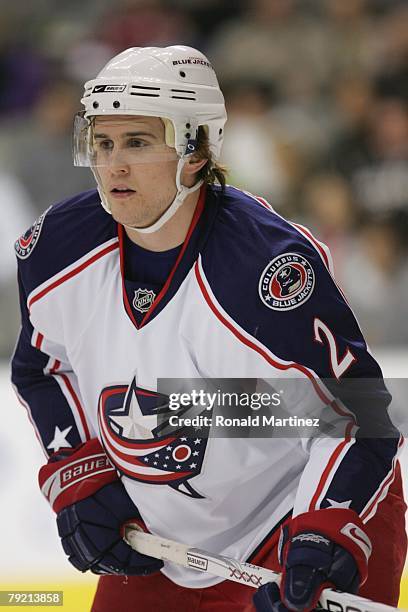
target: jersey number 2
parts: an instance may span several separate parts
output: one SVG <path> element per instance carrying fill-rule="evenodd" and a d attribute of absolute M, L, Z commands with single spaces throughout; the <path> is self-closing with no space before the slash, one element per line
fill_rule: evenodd
<path fill-rule="evenodd" d="M 337 380 L 338 380 L 356 360 L 354 356 L 348 348 L 342 358 L 339 358 L 337 344 L 334 335 L 328 326 L 324 322 L 317 318 L 314 318 L 314 339 L 321 344 L 324 344 L 323 334 L 328 344 L 329 350 L 330 363 L 332 371 Z"/>

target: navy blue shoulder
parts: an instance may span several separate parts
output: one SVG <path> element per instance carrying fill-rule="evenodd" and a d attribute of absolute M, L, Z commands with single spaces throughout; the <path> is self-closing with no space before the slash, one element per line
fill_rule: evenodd
<path fill-rule="evenodd" d="M 267 264 L 276 257 L 285 253 L 295 252 L 314 261 L 319 268 L 324 265 L 319 253 L 307 237 L 292 224 L 274 211 L 265 201 L 231 186 L 227 186 L 224 191 L 216 187 L 211 188 L 212 197 L 218 200 L 218 211 L 207 247 L 203 253 L 203 266 L 216 282 L 216 277 L 220 278 L 223 267 L 231 279 L 231 272 L 236 272 L 232 276 L 234 283 L 241 277 L 245 277 L 246 282 L 252 277 L 258 278 Z M 209 268 L 216 264 L 217 270 L 212 274 Z"/>
<path fill-rule="evenodd" d="M 27 295 L 38 286 L 100 245 L 117 236 L 116 224 L 108 213 L 102 208 L 97 190 L 93 189 L 76 195 L 53 205 L 42 214 L 37 221 L 15 242 L 15 249 L 18 260 L 19 271 Z"/>
<path fill-rule="evenodd" d="M 282 359 L 306 365 L 323 377 L 332 377 L 327 341 L 321 343 L 316 336 L 316 324 L 334 337 L 341 357 L 350 349 L 355 359 L 347 372 L 347 376 L 378 376 L 379 367 L 369 354 L 357 322 L 327 268 L 327 254 L 314 239 L 269 208 L 267 203 L 232 187 L 227 187 L 224 192 L 211 188 L 209 197 L 218 201 L 217 211 L 210 236 L 202 252 L 202 268 L 212 293 L 221 308 L 243 329 Z"/>

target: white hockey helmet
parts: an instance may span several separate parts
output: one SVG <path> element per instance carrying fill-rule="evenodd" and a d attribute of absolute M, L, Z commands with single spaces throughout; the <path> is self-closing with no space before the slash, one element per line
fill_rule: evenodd
<path fill-rule="evenodd" d="M 177 193 L 175 200 L 160 219 L 153 225 L 138 231 L 154 232 L 174 214 L 188 193 L 198 188 L 201 182 L 189 189 L 181 184 L 181 172 L 186 156 L 194 152 L 198 128 L 202 126 L 207 134 L 211 153 L 214 161 L 220 157 L 226 113 L 223 94 L 220 89 L 215 72 L 208 60 L 199 50 L 185 46 L 172 46 L 164 48 L 148 47 L 136 47 L 127 49 L 116 56 L 102 69 L 96 78 L 86 83 L 84 96 L 81 100 L 86 110 L 77 116 L 74 128 L 74 165 L 92 166 L 92 157 L 89 153 L 89 134 L 93 116 L 130 115 L 161 117 L 165 126 L 166 144 L 175 148 L 179 160 L 176 179 Z M 97 172 L 93 169 L 99 186 L 103 205 L 110 212 L 107 200 L 102 191 Z"/>

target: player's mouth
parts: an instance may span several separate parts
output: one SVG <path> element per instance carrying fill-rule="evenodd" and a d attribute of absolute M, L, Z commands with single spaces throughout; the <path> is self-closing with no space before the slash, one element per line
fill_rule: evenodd
<path fill-rule="evenodd" d="M 135 192 L 136 191 L 126 186 L 119 185 L 114 187 L 110 190 L 110 195 L 116 199 L 124 199 L 132 196 Z"/>

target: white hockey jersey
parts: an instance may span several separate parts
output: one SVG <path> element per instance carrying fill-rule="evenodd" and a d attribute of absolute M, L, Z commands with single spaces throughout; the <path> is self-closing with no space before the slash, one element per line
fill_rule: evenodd
<path fill-rule="evenodd" d="M 333 278 L 329 250 L 301 226 L 288 222 L 273 211 L 267 202 L 234 188 L 203 187 L 190 230 L 166 283 L 138 324 L 124 277 L 123 229 L 102 209 L 95 189 L 51 207 L 17 243 L 23 326 L 13 359 L 13 381 L 47 455 L 98 436 L 151 533 L 243 560 L 249 560 L 289 514 L 327 507 L 351 507 L 366 521 L 373 515 L 393 480 L 400 440 L 397 432 L 373 439 L 356 436 L 360 413 L 387 423 L 386 408 L 391 398 L 383 384 L 380 368 L 368 351 L 357 322 Z M 227 437 L 185 436 L 177 431 L 163 434 L 157 429 L 158 397 L 163 408 L 158 379 L 230 379 L 279 380 L 279 389 L 293 395 L 291 405 L 306 412 L 314 403 L 321 414 L 332 412 L 344 421 L 342 438 L 318 435 L 306 438 L 275 435 L 258 437 Z M 165 563 L 163 573 L 179 585 L 202 588 L 217 583 L 220 579 Z M 348 402 L 341 382 L 371 379 L 371 385 L 354 388 Z M 143 285 L 136 296 L 143 297 Z"/>

